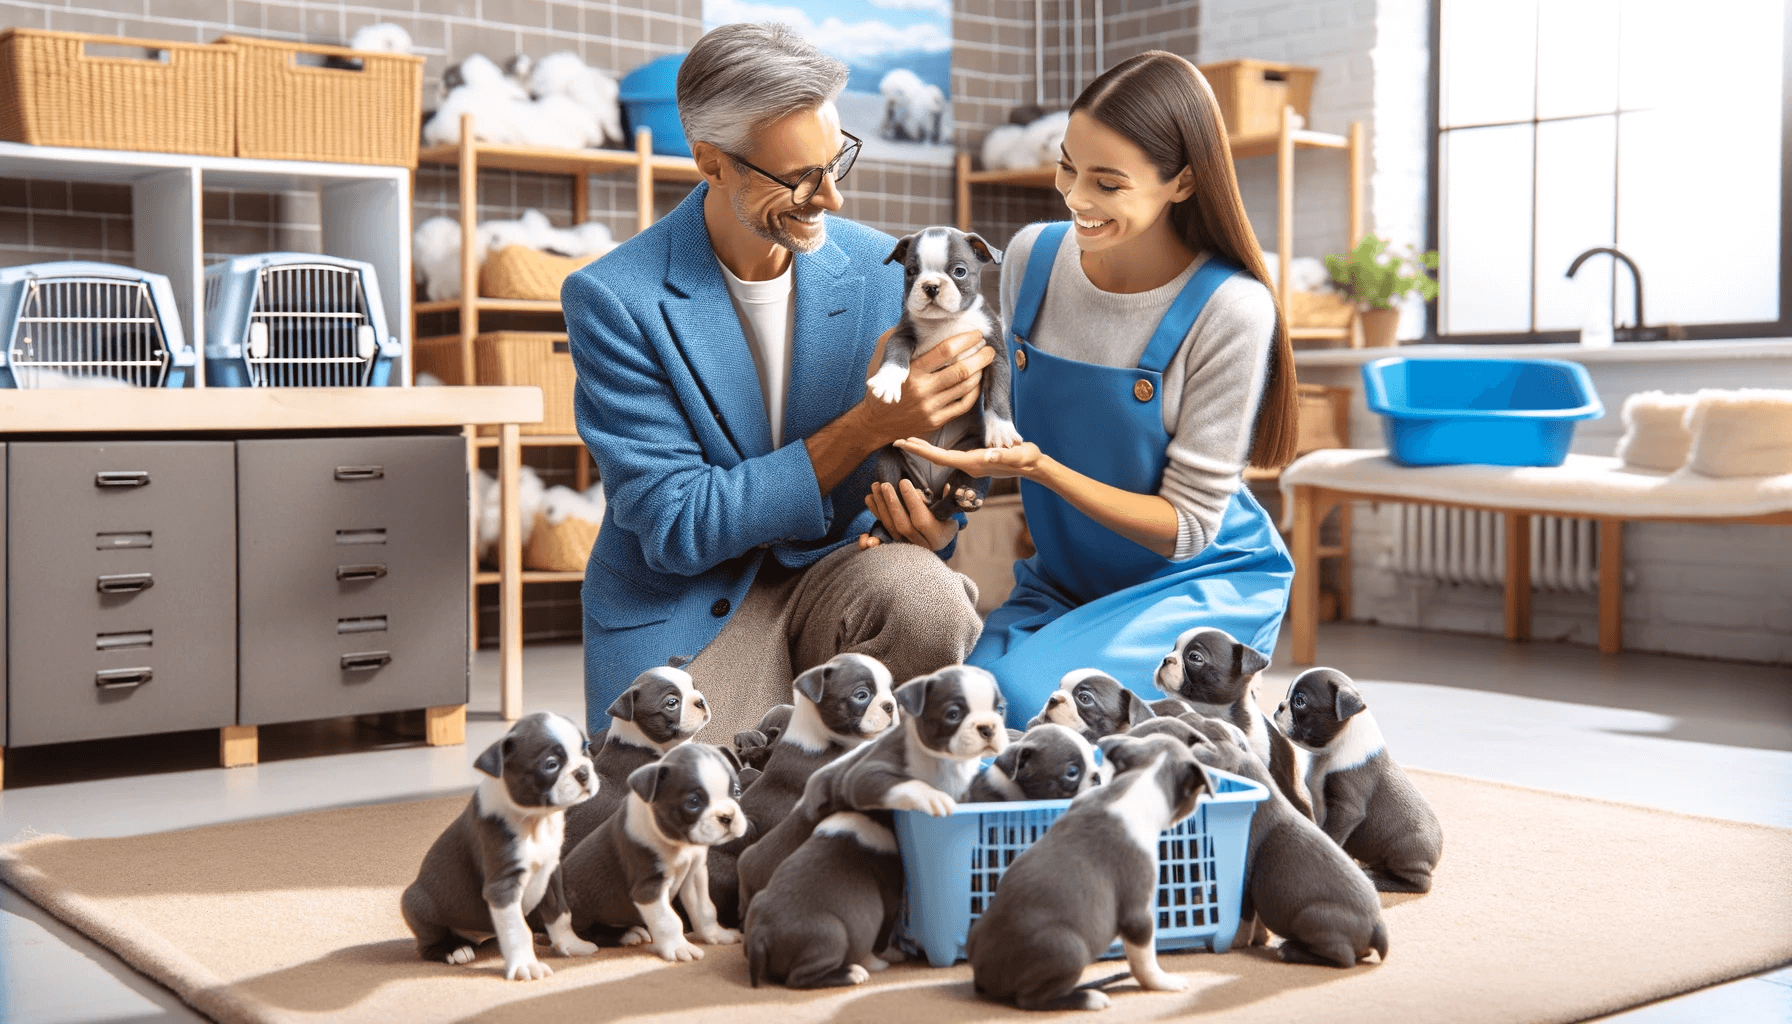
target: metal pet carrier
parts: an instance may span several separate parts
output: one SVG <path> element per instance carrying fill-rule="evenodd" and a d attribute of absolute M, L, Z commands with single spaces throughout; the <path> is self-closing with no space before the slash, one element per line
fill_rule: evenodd
<path fill-rule="evenodd" d="M 118 265 L 80 261 L 43 263 L 0 269 L 0 325 L 5 331 L 5 346 L 0 352 L 0 387 L 36 389 L 104 387 L 182 387 L 191 384 L 197 356 L 185 340 L 171 284 L 165 276 Z"/>
<path fill-rule="evenodd" d="M 207 383 L 212 386 L 297 387 L 385 386 L 397 383 L 391 370 L 403 351 L 400 340 L 388 336 L 377 280 L 371 264 L 319 254 L 266 253 L 236 258 L 206 269 L 205 288 Z"/>

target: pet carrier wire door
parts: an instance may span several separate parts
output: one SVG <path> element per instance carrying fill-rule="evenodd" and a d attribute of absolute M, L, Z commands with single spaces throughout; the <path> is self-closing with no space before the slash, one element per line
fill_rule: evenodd
<path fill-rule="evenodd" d="M 368 263 L 318 254 L 268 253 L 234 259 L 207 269 L 205 285 L 207 382 L 215 386 L 298 387 L 388 386 L 393 383 L 392 364 L 402 353 L 402 343 L 387 335 L 385 316 L 373 268 Z"/>
<path fill-rule="evenodd" d="M 4 351 L 0 351 L 0 387 L 35 389 L 111 387 L 184 387 L 191 379 L 198 357 L 185 341 L 170 281 L 165 276 L 112 264 L 71 260 L 0 269 L 0 321 L 6 331 Z"/>

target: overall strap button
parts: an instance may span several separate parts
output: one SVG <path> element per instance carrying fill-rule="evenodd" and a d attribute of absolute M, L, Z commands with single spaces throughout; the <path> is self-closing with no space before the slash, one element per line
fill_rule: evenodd
<path fill-rule="evenodd" d="M 1015 361 L 1018 369 L 1025 370 L 1027 363 L 1027 354 L 1024 350 L 1017 350 L 1015 354 Z"/>
<path fill-rule="evenodd" d="M 1140 379 L 1134 384 L 1133 391 L 1135 398 L 1141 402 L 1147 402 L 1151 400 L 1155 392 L 1154 386 L 1148 379 Z"/>
<path fill-rule="evenodd" d="M 724 598 L 716 601 L 712 604 L 711 611 L 712 615 L 719 618 L 727 615 L 731 608 L 731 604 L 728 599 Z"/>

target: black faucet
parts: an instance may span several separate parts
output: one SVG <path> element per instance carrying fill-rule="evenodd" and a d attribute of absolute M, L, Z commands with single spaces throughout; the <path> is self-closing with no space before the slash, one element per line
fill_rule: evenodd
<path fill-rule="evenodd" d="M 1565 276 L 1572 279 L 1579 268 L 1590 257 L 1600 253 L 1608 254 L 1623 262 L 1631 271 L 1634 284 L 1634 325 L 1629 328 L 1619 328 L 1616 323 L 1615 294 L 1613 300 L 1613 341 L 1656 341 L 1675 338 L 1680 333 L 1675 325 L 1664 328 L 1648 328 L 1644 326 L 1644 302 L 1640 271 L 1632 259 L 1614 247 L 1595 247 L 1580 254 L 1573 261 Z"/>

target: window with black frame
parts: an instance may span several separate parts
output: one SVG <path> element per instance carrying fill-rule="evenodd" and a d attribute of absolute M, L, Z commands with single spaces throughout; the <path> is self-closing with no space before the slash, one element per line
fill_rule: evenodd
<path fill-rule="evenodd" d="M 1567 341 L 1613 337 L 1619 342 L 1792 335 L 1792 266 L 1786 253 L 1792 228 L 1784 154 L 1791 138 L 1788 0 L 1705 0 L 1697 5 L 1655 0 L 1435 0 L 1434 17 L 1433 241 L 1442 259 L 1435 321 L 1441 340 L 1458 343 Z"/>

